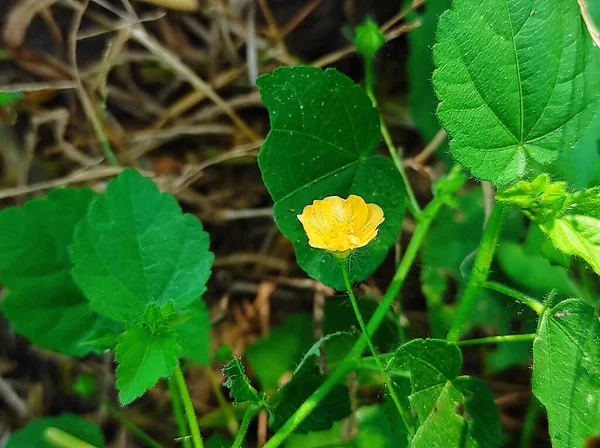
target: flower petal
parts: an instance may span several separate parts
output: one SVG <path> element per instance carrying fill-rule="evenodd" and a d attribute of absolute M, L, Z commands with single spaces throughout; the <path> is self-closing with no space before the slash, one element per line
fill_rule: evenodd
<path fill-rule="evenodd" d="M 366 222 L 368 217 L 369 211 L 368 205 L 362 197 L 354 195 L 350 195 L 346 201 L 345 204 L 349 221 L 352 223 L 355 229 L 360 229 Z"/>
<path fill-rule="evenodd" d="M 325 198 L 321 201 L 331 207 L 332 218 L 335 222 L 339 223 L 343 223 L 348 222 L 348 211 L 345 202 L 347 201 L 337 196 L 331 196 Z"/>
<path fill-rule="evenodd" d="M 365 224 L 358 230 L 357 234 L 361 239 L 365 239 L 362 236 L 363 234 L 367 234 L 378 227 L 385 220 L 384 216 L 383 211 L 378 205 L 374 204 L 367 204 L 368 210 L 368 215 Z"/>

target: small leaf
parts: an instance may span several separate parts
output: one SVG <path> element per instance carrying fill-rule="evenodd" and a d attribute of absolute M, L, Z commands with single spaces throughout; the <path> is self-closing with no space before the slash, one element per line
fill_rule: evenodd
<path fill-rule="evenodd" d="M 258 160 L 265 184 L 275 203 L 274 212 L 276 222 L 283 234 L 293 242 L 299 264 L 309 275 L 334 288 L 345 289 L 339 266 L 333 258 L 323 251 L 309 247 L 307 237 L 297 216 L 315 200 L 334 195 L 345 198 L 352 194 L 360 196 L 368 203 L 375 203 L 383 209 L 385 218 L 376 239 L 360 250 L 353 260 L 350 276 L 353 281 L 361 281 L 375 271 L 396 241 L 404 214 L 405 193 L 401 176 L 390 159 L 371 155 L 380 140 L 379 115 L 362 89 L 348 78 L 334 70 L 322 70 L 310 67 L 288 67 L 277 69 L 273 74 L 260 77 L 257 82 L 264 102 L 270 114 L 271 129 L 260 152 Z"/>
<path fill-rule="evenodd" d="M 600 428 L 597 423 L 600 419 L 600 323 L 593 308 L 575 299 L 569 299 L 547 310 L 542 316 L 533 347 L 533 366 L 532 389 L 534 394 L 546 408 L 549 422 L 549 429 L 553 448 L 583 447 L 585 438 L 600 434 Z"/>
<path fill-rule="evenodd" d="M 390 362 L 387 368 L 400 370 L 405 369 L 409 370 L 412 391 L 409 400 L 418 417 L 419 425 L 410 446 L 414 448 L 440 446 L 451 448 L 465 446 L 486 448 L 500 446 L 502 438 L 498 411 L 494 403 L 492 393 L 480 382 L 474 378 L 466 376 L 458 376 L 462 365 L 462 357 L 459 349 L 455 344 L 435 339 L 416 339 L 400 347 Z"/>
<path fill-rule="evenodd" d="M 119 391 L 119 399 L 122 405 L 127 405 L 145 393 L 149 388 L 153 387 L 160 378 L 170 375 L 177 363 L 181 350 L 176 332 L 172 329 L 164 327 L 153 331 L 143 324 L 133 324 L 126 329 L 119 339 L 116 351 L 116 359 L 119 365 L 117 371 L 117 387 Z"/>
<path fill-rule="evenodd" d="M 210 359 L 211 324 L 209 312 L 203 299 L 198 299 L 186 310 L 190 313 L 189 317 L 175 328 L 181 339 L 182 357 L 189 359 L 206 366 L 210 364 Z"/>
<path fill-rule="evenodd" d="M 0 107 L 14 103 L 22 99 L 24 96 L 22 92 L 0 92 Z"/>
<path fill-rule="evenodd" d="M 347 333 L 336 333 L 326 336 L 312 346 L 296 369 L 291 379 L 279 391 L 279 399 L 271 414 L 270 425 L 273 430 L 277 431 L 306 399 L 323 383 L 324 379 L 320 372 L 318 362 L 321 345 L 335 339 L 355 339 Z M 351 413 L 348 390 L 347 386 L 337 385 L 328 395 L 326 400 L 321 401 L 296 429 L 296 432 L 304 433 L 329 429 L 335 421 L 343 419 Z"/>
<path fill-rule="evenodd" d="M 92 190 L 68 188 L 51 192 L 47 198 L 27 201 L 24 206 L 7 208 L 0 212 L 0 267 L 0 280 L 10 292 L 2 304 L 2 310 L 17 332 L 26 336 L 36 345 L 60 352 L 68 356 L 83 356 L 97 350 L 84 343 L 90 334 L 111 324 L 109 320 L 99 316 L 91 310 L 89 303 L 71 277 L 70 270 L 72 265 L 68 256 L 68 247 L 72 240 L 75 227 L 84 217 L 90 204 L 96 196 Z"/>
<path fill-rule="evenodd" d="M 105 194 L 91 205 L 86 219 L 78 226 L 71 252 L 74 267 L 72 273 L 78 285 L 90 300 L 92 306 L 97 312 L 125 323 L 131 323 L 143 318 L 150 303 L 162 308 L 171 301 L 175 311 L 184 310 L 203 294 L 213 261 L 213 255 L 209 250 L 209 239 L 201 224 L 194 216 L 182 213 L 177 201 L 168 193 L 160 193 L 154 182 L 143 178 L 136 170 L 128 169 L 108 184 Z"/>
<path fill-rule="evenodd" d="M 239 358 L 234 358 L 223 368 L 223 374 L 226 379 L 224 386 L 230 388 L 230 396 L 233 398 L 236 405 L 245 402 L 249 402 L 256 405 L 259 405 L 263 403 L 265 399 L 264 394 L 259 394 L 255 388 L 251 384 L 249 379 L 245 373 L 244 367 Z"/>
<path fill-rule="evenodd" d="M 34 420 L 29 423 L 22 429 L 15 432 L 8 441 L 6 448 L 56 448 L 55 445 L 49 442 L 45 438 L 45 433 L 50 428 L 56 428 L 65 432 L 97 448 L 104 448 L 104 437 L 98 426 L 83 418 L 74 414 L 63 414 L 56 417 L 47 417 Z"/>
<path fill-rule="evenodd" d="M 557 248 L 566 254 L 579 256 L 589 263 L 596 273 L 600 276 L 600 186 L 570 195 L 561 217 L 543 226 Z"/>
<path fill-rule="evenodd" d="M 312 315 L 303 313 L 290 314 L 281 325 L 271 329 L 268 336 L 253 343 L 246 348 L 246 356 L 250 365 L 263 390 L 267 391 L 278 388 L 280 380 L 285 373 L 293 371 L 298 361 L 314 342 L 313 334 Z"/>
<path fill-rule="evenodd" d="M 500 186 L 531 177 L 556 161 L 564 150 L 573 146 L 585 133 L 594 116 L 600 96 L 600 54 L 586 29 L 576 1 L 553 0 L 525 3 L 506 0 L 455 0 L 450 11 L 440 18 L 434 55 L 436 70 L 433 76 L 433 83 L 440 100 L 438 115 L 452 140 L 450 148 L 454 157 L 477 177 Z"/>

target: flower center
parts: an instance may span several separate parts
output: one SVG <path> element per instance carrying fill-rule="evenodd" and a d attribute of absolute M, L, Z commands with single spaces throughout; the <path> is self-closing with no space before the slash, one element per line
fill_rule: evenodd
<path fill-rule="evenodd" d="M 355 233 L 354 222 L 342 222 L 340 223 L 335 223 L 331 225 L 329 233 L 332 238 L 341 236 L 346 235 L 351 235 Z"/>

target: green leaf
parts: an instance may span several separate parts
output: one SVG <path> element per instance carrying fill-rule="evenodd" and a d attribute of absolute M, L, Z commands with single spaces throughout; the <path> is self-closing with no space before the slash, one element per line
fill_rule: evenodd
<path fill-rule="evenodd" d="M 13 433 L 5 448 L 56 448 L 56 446 L 45 440 L 45 433 L 50 428 L 56 428 L 65 432 L 73 436 L 98 448 L 104 447 L 104 438 L 102 433 L 96 425 L 85 419 L 77 415 L 71 414 L 63 414 L 56 417 L 47 417 L 34 420 L 29 423 L 22 429 Z"/>
<path fill-rule="evenodd" d="M 431 80 L 434 69 L 432 50 L 435 41 L 435 37 L 439 16 L 451 6 L 451 0 L 438 0 L 425 3 L 423 13 L 419 16 L 417 12 L 410 12 L 409 20 L 420 19 L 421 25 L 407 34 L 409 53 L 407 64 L 407 71 L 409 86 L 409 95 L 408 99 L 410 110 L 418 130 L 424 140 L 428 142 L 432 140 L 441 128 L 439 121 L 435 113 L 438 102 L 434 92 Z M 443 154 L 447 149 L 447 143 L 443 143 L 438 150 L 438 154 Z M 409 1 L 405 7 L 410 7 Z"/>
<path fill-rule="evenodd" d="M 0 92 L 0 107 L 14 103 L 22 99 L 24 96 L 22 92 Z"/>
<path fill-rule="evenodd" d="M 97 312 L 126 323 L 135 322 L 144 317 L 148 306 L 153 303 L 161 308 L 169 302 L 173 303 L 175 311 L 184 310 L 203 294 L 213 261 L 213 255 L 209 250 L 209 239 L 201 224 L 194 216 L 182 213 L 177 201 L 168 193 L 160 193 L 153 180 L 145 179 L 135 170 L 127 169 L 119 176 L 109 182 L 105 194 L 91 205 L 86 219 L 78 226 L 71 252 L 74 267 L 72 273 L 78 285 L 90 300 L 92 306 Z"/>
<path fill-rule="evenodd" d="M 285 443 L 285 448 L 300 448 L 332 446 L 345 446 L 339 444 L 343 441 L 342 432 L 343 422 L 340 421 L 333 424 L 331 428 L 325 431 L 311 432 L 306 434 L 294 433 L 289 436 L 284 443 Z"/>
<path fill-rule="evenodd" d="M 299 313 L 289 315 L 281 325 L 271 329 L 268 336 L 253 343 L 246 348 L 246 357 L 259 382 L 264 390 L 276 389 L 279 385 L 279 381 L 285 373 L 293 371 L 298 361 L 308 350 L 314 342 L 312 318 L 311 314 Z"/>
<path fill-rule="evenodd" d="M 245 402 L 249 402 L 256 405 L 260 405 L 264 402 L 265 398 L 264 394 L 259 394 L 257 390 L 252 386 L 249 379 L 245 373 L 244 367 L 239 358 L 234 358 L 223 368 L 223 374 L 226 379 L 224 386 L 230 388 L 230 396 L 233 398 L 236 405 Z"/>
<path fill-rule="evenodd" d="M 474 378 L 466 376 L 458 376 L 462 365 L 462 357 L 459 349 L 455 344 L 435 339 L 416 339 L 400 347 L 390 361 L 388 368 L 400 370 L 405 369 L 409 370 L 412 391 L 409 399 L 413 409 L 417 415 L 419 426 L 410 445 L 414 448 L 438 446 L 451 447 L 493 447 L 501 445 L 501 431 L 498 411 L 493 400 L 493 396 L 484 384 Z"/>
<path fill-rule="evenodd" d="M 204 446 L 206 448 L 229 448 L 232 446 L 232 442 L 224 438 L 220 434 L 216 433 L 212 435 L 205 441 Z"/>
<path fill-rule="evenodd" d="M 321 345 L 336 339 L 355 339 L 347 333 L 335 333 L 326 336 L 312 346 L 296 369 L 291 379 L 279 391 L 279 399 L 272 411 L 269 423 L 273 430 L 277 431 L 295 411 L 324 381 L 324 376 L 320 373 L 318 360 L 320 353 Z M 338 384 L 328 395 L 326 400 L 321 401 L 296 429 L 296 432 L 304 433 L 329 429 L 335 421 L 343 419 L 351 413 L 348 388 Z"/>
<path fill-rule="evenodd" d="M 210 354 L 211 326 L 210 315 L 205 303 L 202 299 L 198 299 L 190 305 L 187 311 L 190 312 L 189 317 L 175 328 L 180 337 L 182 353 L 182 357 L 192 360 L 206 366 L 210 364 L 211 359 Z"/>
<path fill-rule="evenodd" d="M 549 422 L 549 429 L 553 448 L 584 447 L 584 438 L 600 434 L 600 427 L 596 426 L 600 418 L 600 323 L 592 308 L 576 299 L 569 299 L 545 311 L 541 319 L 533 347 L 533 366 L 532 389 L 534 394 L 546 408 Z"/>
<path fill-rule="evenodd" d="M 122 405 L 127 405 L 145 393 L 149 388 L 153 387 L 160 378 L 170 375 L 177 363 L 181 350 L 177 334 L 173 329 L 164 327 L 153 330 L 144 325 L 134 324 L 126 328 L 125 332 L 120 336 L 116 350 L 116 359 L 119 365 L 117 371 L 117 387 L 119 391 L 119 399 Z"/>
<path fill-rule="evenodd" d="M 440 18 L 434 56 L 436 68 L 433 77 L 433 84 L 440 100 L 438 116 L 452 139 L 450 148 L 454 157 L 480 179 L 502 186 L 524 178 L 530 178 L 557 160 L 564 150 L 571 147 L 583 136 L 595 113 L 600 95 L 600 52 L 595 48 L 583 22 L 577 1 L 551 0 L 539 3 L 510 0 L 455 0 L 450 11 Z"/>
<path fill-rule="evenodd" d="M 600 275 L 600 186 L 569 195 L 562 214 L 559 218 L 543 225 L 543 229 L 547 232 L 554 245 L 565 254 L 578 256 L 582 258 Z"/>
<path fill-rule="evenodd" d="M 398 438 L 394 428 L 390 426 L 386 413 L 381 405 L 373 405 L 369 406 L 363 406 L 358 409 L 356 413 L 359 428 L 357 436 L 355 440 L 355 446 L 358 448 L 400 448 L 409 447 L 408 442 L 405 436 Z M 394 412 L 399 412 L 394 409 Z"/>
<path fill-rule="evenodd" d="M 396 241 L 404 214 L 405 193 L 401 176 L 390 160 L 371 154 L 380 141 L 379 115 L 362 89 L 348 78 L 334 70 L 322 70 L 310 67 L 287 67 L 278 69 L 271 75 L 264 75 L 257 80 L 261 95 L 270 115 L 271 129 L 260 152 L 258 160 L 265 184 L 275 203 L 274 210 L 275 219 L 281 231 L 294 245 L 299 264 L 309 275 L 334 288 L 345 289 L 339 266 L 333 258 L 322 250 L 311 248 L 297 215 L 301 214 L 304 208 L 315 200 L 334 195 L 346 198 L 351 194 L 361 196 L 366 202 L 378 204 L 384 211 L 385 221 L 380 227 L 377 238 L 354 255 L 350 275 L 352 281 L 360 281 L 374 272 Z"/>
<path fill-rule="evenodd" d="M 67 252 L 77 223 L 83 219 L 90 204 L 96 195 L 92 190 L 68 188 L 51 192 L 47 198 L 27 201 L 24 206 L 7 208 L 0 212 L 0 266 L 0 280 L 10 292 L 2 304 L 2 310 L 17 332 L 28 337 L 36 345 L 60 352 L 69 356 L 83 356 L 95 350 L 83 343 L 91 333 L 110 324 L 108 320 L 100 317 L 92 311 L 87 300 L 74 282 L 70 273 L 71 263 Z"/>

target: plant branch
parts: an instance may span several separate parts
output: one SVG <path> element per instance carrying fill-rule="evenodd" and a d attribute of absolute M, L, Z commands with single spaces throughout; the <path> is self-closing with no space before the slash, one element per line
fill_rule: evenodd
<path fill-rule="evenodd" d="M 347 291 L 351 301 L 355 314 L 360 326 L 362 333 L 365 337 L 378 368 L 383 377 L 389 393 L 405 426 L 409 431 L 413 428 L 409 423 L 409 419 L 406 414 L 406 412 L 399 399 L 394 388 L 390 377 L 388 373 L 385 369 L 379 357 L 374 345 L 371 337 L 362 316 L 349 278 L 347 260 L 340 260 L 339 264 L 341 269 Z"/>
<path fill-rule="evenodd" d="M 176 383 L 173 377 L 169 377 L 167 381 L 174 413 L 178 427 L 179 434 L 181 438 L 183 448 L 191 448 L 191 442 L 188 436 L 189 433 L 183 410 L 178 388 Z"/>
<path fill-rule="evenodd" d="M 466 289 L 459 303 L 456 316 L 448 334 L 447 340 L 453 342 L 457 341 L 470 312 L 478 297 L 479 292 L 484 285 L 487 279 L 499 236 L 504 210 L 502 204 L 496 203 L 488 220 L 480 243 L 479 248 L 467 285 Z"/>
<path fill-rule="evenodd" d="M 117 409 L 106 399 L 102 397 L 102 402 L 109 415 L 122 424 L 127 430 L 131 432 L 133 436 L 150 448 L 162 448 L 162 445 L 155 440 L 144 431 L 131 420 Z"/>
<path fill-rule="evenodd" d="M 496 282 L 486 281 L 483 286 L 487 289 L 493 290 L 500 293 L 513 298 L 523 303 L 535 311 L 539 315 L 543 314 L 544 309 L 544 305 L 534 298 L 527 295 L 519 291 Z"/>
<path fill-rule="evenodd" d="M 192 438 L 194 448 L 203 448 L 203 443 L 193 405 L 185 380 L 180 364 L 178 362 L 174 370 L 174 377 L 180 393 Z"/>
<path fill-rule="evenodd" d="M 506 335 L 502 335 L 466 340 L 458 341 L 456 345 L 463 346 L 485 344 L 491 344 L 500 343 L 511 342 L 532 341 L 536 336 L 535 332 L 530 334 Z"/>
<path fill-rule="evenodd" d="M 440 190 L 434 198 L 422 212 L 422 218 L 417 225 L 405 254 L 388 289 L 369 322 L 366 328 L 369 334 L 374 333 L 383 321 L 391 305 L 396 298 L 424 239 L 430 226 L 440 209 L 461 186 L 463 182 L 459 182 L 462 170 L 457 164 L 452 169 L 446 179 L 447 189 Z M 365 334 L 363 332 L 349 353 L 338 367 L 294 413 L 263 447 L 266 448 L 274 448 L 279 446 L 298 426 L 328 394 L 348 372 L 356 368 L 359 364 L 359 359 L 368 344 Z"/>
<path fill-rule="evenodd" d="M 237 433 L 236 437 L 232 446 L 232 448 L 240 448 L 244 441 L 246 432 L 247 432 L 249 425 L 253 419 L 260 409 L 260 406 L 250 405 L 245 413 L 240 427 Z"/>

